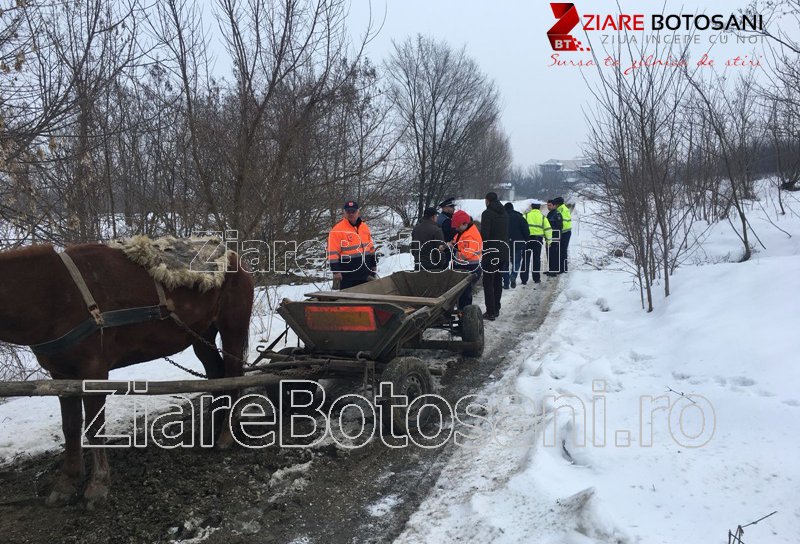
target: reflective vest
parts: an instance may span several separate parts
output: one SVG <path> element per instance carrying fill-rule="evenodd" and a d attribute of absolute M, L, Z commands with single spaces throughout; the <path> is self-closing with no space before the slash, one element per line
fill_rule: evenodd
<path fill-rule="evenodd" d="M 571 227 L 572 223 L 571 218 L 571 214 L 569 210 L 565 204 L 558 205 L 557 211 L 561 214 L 563 222 L 563 232 L 571 231 Z"/>
<path fill-rule="evenodd" d="M 328 236 L 328 247 L 327 254 L 329 264 L 338 263 L 342 261 L 342 256 L 346 262 L 357 258 L 364 262 L 367 255 L 374 255 L 375 250 L 370 230 L 366 223 L 361 221 L 355 226 L 351 224 L 345 217 L 332 228 Z"/>
<path fill-rule="evenodd" d="M 463 233 L 457 233 L 452 240 L 454 244 L 453 252 L 454 258 L 454 264 L 467 265 L 479 265 L 481 260 L 483 241 L 480 232 L 473 222 Z"/>
<path fill-rule="evenodd" d="M 525 218 L 528 224 L 530 236 L 543 236 L 549 241 L 552 237 L 552 229 L 548 220 L 540 210 L 536 208 L 533 208 L 525 214 Z"/>

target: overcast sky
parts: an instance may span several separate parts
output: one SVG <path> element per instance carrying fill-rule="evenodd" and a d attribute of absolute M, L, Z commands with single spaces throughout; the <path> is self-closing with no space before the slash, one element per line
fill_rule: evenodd
<path fill-rule="evenodd" d="M 510 138 L 514 163 L 524 166 L 553 158 L 568 159 L 579 155 L 587 132 L 583 109 L 591 107 L 592 99 L 579 69 L 548 67 L 553 53 L 546 35 L 547 31 L 555 22 L 548 1 L 504 0 L 500 2 L 480 0 L 351 0 L 348 25 L 355 38 L 366 30 L 371 13 L 374 25 L 383 25 L 368 47 L 367 55 L 378 65 L 392 52 L 392 41 L 401 41 L 418 33 L 445 40 L 455 47 L 465 46 L 467 52 L 497 84 L 502 98 L 502 123 Z M 714 1 L 687 0 L 682 2 L 668 1 L 663 13 L 718 13 L 727 15 L 746 5 L 746 0 Z M 580 14 L 593 13 L 612 14 L 620 12 L 616 3 L 605 0 L 578 0 L 576 6 Z M 622 11 L 628 13 L 662 13 L 662 2 L 621 2 Z M 712 53 L 721 57 L 754 54 L 754 45 L 729 44 L 723 47 L 716 46 Z M 589 58 L 582 53 L 562 53 L 562 58 Z M 707 37 L 704 42 L 692 55 L 700 55 L 708 48 Z M 593 67 L 582 71 L 589 78 L 596 77 Z M 700 32 L 703 38 L 713 31 Z M 600 41 L 595 32 L 591 39 Z"/>
<path fill-rule="evenodd" d="M 497 2 L 482 0 L 378 0 L 366 1 L 352 0 L 350 18 L 352 30 L 366 27 L 371 4 L 373 17 L 386 18 L 381 31 L 369 46 L 368 54 L 375 58 L 384 58 L 391 50 L 391 42 L 418 33 L 430 35 L 447 41 L 457 47 L 465 45 L 468 52 L 499 86 L 503 104 L 503 125 L 509 135 L 515 163 L 523 165 L 542 162 L 550 158 L 570 159 L 578 155 L 586 134 L 583 108 L 591 107 L 592 98 L 578 68 L 548 68 L 552 51 L 546 33 L 556 21 L 547 1 L 518 0 Z M 704 8 L 706 13 L 729 14 L 746 2 L 704 2 L 668 2 L 665 13 L 676 12 L 691 13 Z M 619 13 L 616 4 L 607 0 L 579 1 L 575 2 L 579 13 Z M 620 4 L 624 12 L 661 12 L 661 2 L 639 1 Z M 752 46 L 738 45 L 738 51 L 747 54 Z M 585 57 L 577 53 L 563 53 L 562 58 Z M 583 72 L 589 77 L 595 76 L 592 68 Z M 642 7 L 647 4 L 659 7 L 649 10 Z"/>

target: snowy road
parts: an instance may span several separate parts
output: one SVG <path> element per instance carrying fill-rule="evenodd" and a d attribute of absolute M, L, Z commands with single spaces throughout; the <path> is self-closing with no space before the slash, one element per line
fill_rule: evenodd
<path fill-rule="evenodd" d="M 305 542 L 312 543 L 389 542 L 400 534 L 458 448 L 451 444 L 432 450 L 417 448 L 389 449 L 377 440 L 361 449 L 345 450 L 328 441 L 310 449 L 283 449 L 215 451 L 143 449 L 109 451 L 115 487 L 106 508 L 89 516 L 78 506 L 61 509 L 46 509 L 40 500 L 58 466 L 58 454 L 50 452 L 8 465 L 0 471 L 0 530 L 4 542 L 51 542 L 55 533 L 65 542 L 201 542 L 229 544 L 239 542 Z M 504 292 L 502 318 L 486 324 L 487 347 L 481 359 L 469 359 L 442 352 L 428 354 L 441 366 L 447 364 L 439 393 L 452 403 L 466 395 L 491 391 L 492 385 L 504 372 L 508 363 L 522 355 L 517 348 L 543 321 L 559 282 L 551 279 L 533 289 L 531 285 Z"/>

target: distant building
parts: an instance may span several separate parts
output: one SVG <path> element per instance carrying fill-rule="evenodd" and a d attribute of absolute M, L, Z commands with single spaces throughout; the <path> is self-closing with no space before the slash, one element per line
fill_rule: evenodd
<path fill-rule="evenodd" d="M 492 189 L 498 196 L 501 201 L 508 201 L 515 200 L 515 188 L 513 184 L 509 182 L 503 182 L 495 185 Z"/>
<path fill-rule="evenodd" d="M 563 176 L 563 182 L 571 185 L 584 182 L 591 182 L 592 178 L 596 176 L 597 168 L 595 164 L 586 158 L 576 158 L 568 160 L 551 159 L 539 165 L 540 172 L 544 175 L 559 173 Z"/>

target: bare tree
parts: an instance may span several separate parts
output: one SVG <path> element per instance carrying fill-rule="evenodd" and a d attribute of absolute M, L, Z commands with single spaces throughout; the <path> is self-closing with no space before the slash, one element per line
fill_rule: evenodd
<path fill-rule="evenodd" d="M 682 197 L 684 185 L 681 180 L 683 151 L 682 142 L 688 116 L 681 113 L 689 87 L 680 70 L 658 66 L 643 66 L 631 71 L 624 69 L 631 63 L 623 59 L 670 58 L 679 66 L 687 56 L 687 49 L 677 50 L 673 44 L 662 49 L 660 42 L 638 44 L 628 41 L 625 51 L 620 41 L 615 51 L 607 52 L 620 61 L 608 74 L 599 68 L 600 84 L 592 90 L 597 100 L 597 108 L 588 121 L 591 128 L 589 156 L 596 167 L 596 181 L 595 196 L 614 220 L 600 223 L 613 247 L 624 245 L 632 251 L 633 271 L 640 289 L 642 304 L 648 312 L 654 308 L 653 287 L 659 278 L 663 281 L 665 297 L 670 295 L 670 277 L 681 257 L 688 249 L 693 216 Z"/>
<path fill-rule="evenodd" d="M 28 240 L 66 241 L 95 240 L 100 236 L 100 215 L 108 209 L 107 204 L 112 194 L 110 167 L 112 157 L 106 143 L 115 131 L 124 130 L 119 126 L 112 126 L 110 94 L 130 77 L 139 54 L 137 31 L 141 13 L 136 1 L 113 3 L 101 0 L 86 2 L 17 2 L 19 16 L 16 20 L 15 42 L 3 44 L 17 49 L 18 70 L 7 87 L 14 92 L 3 93 L 5 110 L 13 112 L 7 126 L 4 166 L 15 198 L 9 204 L 22 219 L 20 233 Z"/>
<path fill-rule="evenodd" d="M 765 14 L 766 21 L 763 29 L 754 33 L 766 36 L 765 50 L 768 68 L 772 73 L 770 84 L 761 86 L 760 93 L 768 104 L 768 129 L 774 148 L 780 190 L 791 191 L 800 190 L 800 177 L 797 173 L 798 167 L 796 163 L 797 152 L 796 147 L 800 138 L 800 128 L 797 121 L 797 113 L 800 109 L 800 41 L 792 30 L 796 30 L 800 24 L 800 0 L 756 0 L 751 4 L 750 9 Z M 783 211 L 783 203 L 779 192 L 779 203 Z"/>
<path fill-rule="evenodd" d="M 416 201 L 416 216 L 421 217 L 424 209 L 459 189 L 464 178 L 479 173 L 473 172 L 475 161 L 470 164 L 470 156 L 495 128 L 499 114 L 498 93 L 493 84 L 464 50 L 454 50 L 447 44 L 419 35 L 394 45 L 394 51 L 386 64 L 390 85 L 390 95 L 395 109 L 397 126 L 402 135 L 401 142 L 406 150 L 408 178 L 414 185 L 413 197 Z"/>
<path fill-rule="evenodd" d="M 793 100 L 780 100 L 773 96 L 768 98 L 768 116 L 766 129 L 770 140 L 775 162 L 776 175 L 775 179 L 777 188 L 778 202 L 781 215 L 786 213 L 782 197 L 781 190 L 793 191 L 800 190 L 800 145 L 800 109 L 796 107 Z"/>
<path fill-rule="evenodd" d="M 345 26 L 345 5 L 343 1 L 285 0 L 280 2 L 219 0 L 213 10 L 233 65 L 232 82 L 211 80 L 208 76 L 207 42 L 195 4 L 179 0 L 162 0 L 152 26 L 167 52 L 164 63 L 180 91 L 180 103 L 197 195 L 214 230 L 237 229 L 242 236 L 273 240 L 318 235 L 344 197 L 371 200 L 381 194 L 393 169 L 386 167 L 394 144 L 386 119 L 387 106 L 379 89 L 376 70 L 362 55 L 364 41 L 351 45 Z"/>
<path fill-rule="evenodd" d="M 483 198 L 486 193 L 493 190 L 506 180 L 510 169 L 511 159 L 511 152 L 508 137 L 499 126 L 495 125 L 478 136 L 474 145 L 469 148 L 462 165 L 458 167 L 456 176 L 461 182 L 460 194 L 473 198 Z"/>
<path fill-rule="evenodd" d="M 750 152 L 760 138 L 757 130 L 761 123 L 757 122 L 757 98 L 752 76 L 743 76 L 732 91 L 725 93 L 725 86 L 718 81 L 716 85 L 707 84 L 698 78 L 687 74 L 688 81 L 695 90 L 695 94 L 708 110 L 708 121 L 718 140 L 720 157 L 726 174 L 726 204 L 733 207 L 739 227 L 726 215 L 743 246 L 741 261 L 748 261 L 752 254 L 749 234 L 751 230 L 747 217 L 744 200 L 754 198 L 754 154 Z"/>

